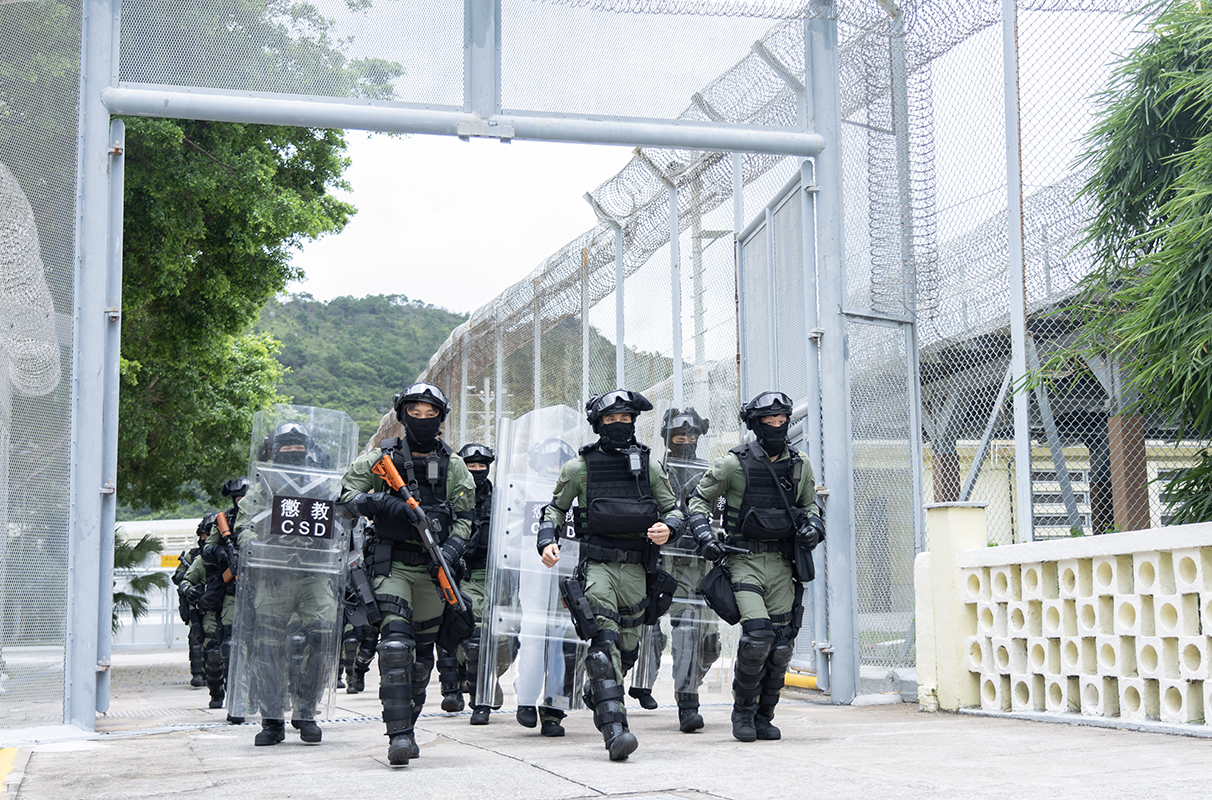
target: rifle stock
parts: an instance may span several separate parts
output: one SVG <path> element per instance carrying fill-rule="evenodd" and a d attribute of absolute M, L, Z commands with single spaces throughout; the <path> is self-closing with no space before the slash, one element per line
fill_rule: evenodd
<path fill-rule="evenodd" d="M 229 560 L 229 567 L 223 571 L 223 577 L 224 583 L 228 583 L 236 579 L 234 569 L 236 565 L 236 556 L 231 536 L 232 532 L 225 513 L 220 511 L 216 517 L 216 524 L 218 528 Z"/>

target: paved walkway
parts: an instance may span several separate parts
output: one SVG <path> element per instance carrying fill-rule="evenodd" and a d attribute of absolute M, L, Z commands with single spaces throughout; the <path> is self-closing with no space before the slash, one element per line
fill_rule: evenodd
<path fill-rule="evenodd" d="M 0 774 L 11 757 L 3 799 L 66 800 L 73 798 L 347 798 L 469 799 L 626 797 L 635 800 L 768 800 L 814 798 L 1066 798 L 1206 798 L 1212 781 L 1212 740 L 951 714 L 925 714 L 908 704 L 836 707 L 806 695 L 785 694 L 776 721 L 783 731 L 783 741 L 740 744 L 730 736 L 729 708 L 722 704 L 705 707 L 706 729 L 691 736 L 679 733 L 671 704 L 649 712 L 631 706 L 628 713 L 641 747 L 626 763 L 610 763 L 588 713 L 570 714 L 564 739 L 545 739 L 515 722 L 510 708 L 494 715 L 488 727 L 469 727 L 467 714 L 426 713 L 417 724 L 422 756 L 403 768 L 389 768 L 375 689 L 360 695 L 338 694 L 337 720 L 325 723 L 321 745 L 303 745 L 294 730 L 276 747 L 253 748 L 257 725 L 230 726 L 223 721 L 223 712 L 206 709 L 206 690 L 190 688 L 182 651 L 115 654 L 112 713 L 98 721 L 95 737 L 0 749 Z"/>

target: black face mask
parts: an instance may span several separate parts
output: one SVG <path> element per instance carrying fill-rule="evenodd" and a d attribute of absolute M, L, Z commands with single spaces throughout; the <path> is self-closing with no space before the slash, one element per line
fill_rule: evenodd
<path fill-rule="evenodd" d="M 417 418 L 406 414 L 404 423 L 406 431 L 406 437 L 410 443 L 422 449 L 431 448 L 436 437 L 441 424 L 441 418 L 436 416 L 431 418 Z"/>
<path fill-rule="evenodd" d="M 602 445 L 603 444 L 616 449 L 626 446 L 633 441 L 635 433 L 635 422 L 615 422 L 607 424 L 603 423 L 599 426 Z"/>
<path fill-rule="evenodd" d="M 668 446 L 668 451 L 671 457 L 683 459 L 692 459 L 696 457 L 697 443 L 690 443 L 680 444 L 671 442 Z"/>
<path fill-rule="evenodd" d="M 488 480 L 488 470 L 469 470 L 473 478 L 475 484 L 477 488 L 483 487 Z"/>
<path fill-rule="evenodd" d="M 303 465 L 307 457 L 307 453 L 304 449 L 303 451 L 284 452 L 279 451 L 275 454 L 274 463 L 290 466 L 299 466 Z"/>
<path fill-rule="evenodd" d="M 781 453 L 786 443 L 789 426 L 785 423 L 780 426 L 773 426 L 758 422 L 755 427 L 754 431 L 764 452 L 769 456 L 776 456 Z"/>

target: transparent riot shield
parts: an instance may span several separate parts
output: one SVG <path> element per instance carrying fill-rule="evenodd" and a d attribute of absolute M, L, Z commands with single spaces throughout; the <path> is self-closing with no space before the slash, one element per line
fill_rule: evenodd
<path fill-rule="evenodd" d="M 662 545 L 662 568 L 674 576 L 678 584 L 670 610 L 657 625 L 645 626 L 641 638 L 638 658 L 631 675 L 631 687 L 660 692 L 664 679 L 671 683 L 675 701 L 680 705 L 723 701 L 730 698 L 732 641 L 734 634 L 730 627 L 722 623 L 706 603 L 699 588 L 702 579 L 712 565 L 698 555 L 696 544 L 688 532 Z M 686 500 L 710 465 L 705 460 L 676 458 L 666 455 L 663 464 L 680 507 L 685 513 Z M 699 700 L 701 692 L 709 696 Z"/>
<path fill-rule="evenodd" d="M 334 512 L 344 472 L 357 451 L 357 426 L 345 412 L 321 408 L 276 405 L 254 416 L 250 468 L 253 486 L 240 505 L 236 602 L 228 683 L 228 706 L 234 716 L 260 715 L 266 719 L 322 719 L 329 715 L 335 683 L 341 634 L 344 569 L 349 553 L 350 521 Z"/>
<path fill-rule="evenodd" d="M 560 599 L 558 580 L 571 576 L 578 562 L 578 544 L 567 536 L 567 524 L 560 538 L 560 560 L 554 569 L 544 568 L 536 549 L 536 538 L 543 508 L 549 501 L 562 463 L 574 457 L 586 431 L 583 417 L 570 407 L 556 406 L 534 410 L 515 421 L 503 419 L 499 428 L 493 510 L 488 557 L 486 605 L 476 704 L 491 705 L 512 674 L 517 704 L 567 710 L 581 707 L 582 665 L 587 646 L 576 637 L 571 618 Z"/>

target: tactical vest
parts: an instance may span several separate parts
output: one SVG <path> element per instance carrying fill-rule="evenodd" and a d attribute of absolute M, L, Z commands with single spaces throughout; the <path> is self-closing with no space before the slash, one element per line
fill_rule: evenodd
<path fill-rule="evenodd" d="M 574 526 L 577 537 L 583 541 L 582 551 L 588 559 L 611 562 L 641 563 L 647 529 L 659 520 L 659 510 L 652 496 L 649 475 L 649 450 L 639 445 L 640 473 L 635 476 L 630 467 L 630 453 L 605 452 L 595 443 L 579 451 L 586 464 L 586 508 L 575 507 Z"/>
<path fill-rule="evenodd" d="M 477 487 L 476 494 L 476 503 L 473 513 L 471 542 L 464 554 L 464 559 L 469 569 L 486 569 L 490 535 L 490 525 L 493 497 L 493 489 L 491 481 L 486 481 L 483 487 Z"/>
<path fill-rule="evenodd" d="M 794 504 L 802 472 L 802 460 L 793 449 L 788 460 L 759 462 L 765 456 L 764 452 L 747 443 L 729 451 L 737 455 L 744 473 L 745 488 L 739 509 L 728 503 L 724 512 L 724 529 L 730 536 L 753 541 L 773 541 L 792 540 L 795 533 L 795 524 L 786 504 Z M 782 494 L 775 483 L 775 477 L 782 486 Z"/>
<path fill-rule="evenodd" d="M 407 443 L 394 438 L 381 441 L 382 453 L 391 458 L 397 470 L 420 505 L 429 522 L 430 530 L 439 543 L 443 543 L 450 533 L 454 518 L 453 504 L 447 500 L 447 475 L 452 449 L 444 441 L 436 440 L 434 451 L 425 457 L 415 457 L 409 452 Z M 419 556 L 427 556 L 414 528 L 409 522 L 397 523 L 382 516 L 376 518 L 374 526 L 377 536 L 392 542 L 394 551 L 411 551 Z M 399 560 L 394 552 L 391 558 Z"/>

